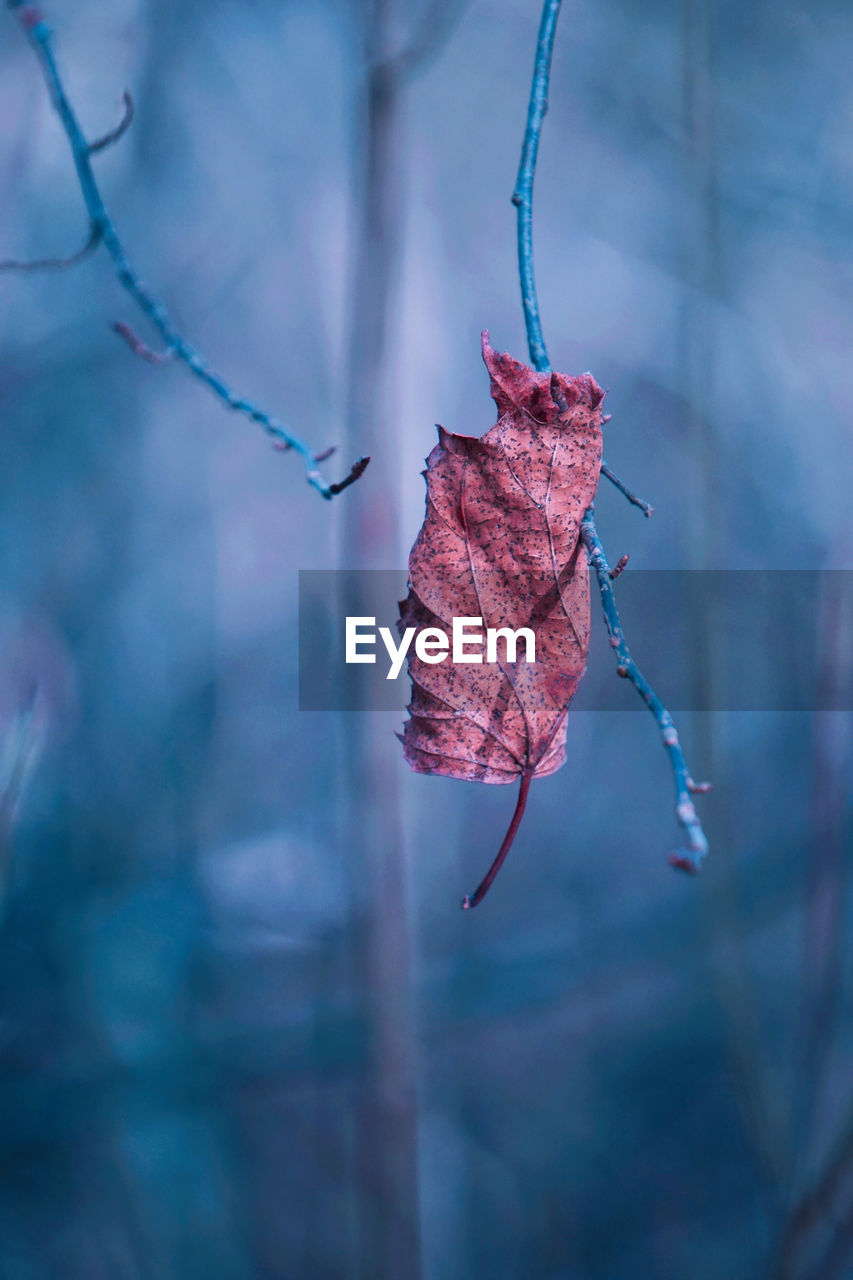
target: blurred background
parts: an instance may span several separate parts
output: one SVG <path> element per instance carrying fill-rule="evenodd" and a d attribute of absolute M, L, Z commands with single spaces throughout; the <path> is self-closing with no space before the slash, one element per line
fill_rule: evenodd
<path fill-rule="evenodd" d="M 678 723 L 693 773 L 716 784 L 700 805 L 713 851 L 698 880 L 674 874 L 664 860 L 677 841 L 669 769 L 654 724 L 626 685 L 623 710 L 571 716 L 566 767 L 534 786 L 522 833 L 488 900 L 473 914 L 458 909 L 491 860 L 514 805 L 514 791 L 409 774 L 394 736 L 399 714 L 298 712 L 296 580 L 300 568 L 401 568 L 423 516 L 422 468 L 438 423 L 477 435 L 494 421 L 478 334 L 525 358 L 511 205 L 540 12 L 539 0 L 186 0 L 44 1 L 69 93 L 90 138 L 113 126 L 126 87 L 138 106 L 131 132 L 95 162 L 106 202 L 142 275 L 217 370 L 315 445 L 339 447 L 324 469 L 338 479 L 360 452 L 374 455 L 364 479 L 330 504 L 305 485 L 304 469 L 177 367 L 144 364 L 109 329 L 119 319 L 155 343 L 101 252 L 69 272 L 0 275 L 0 1277 L 4 1280 L 468 1280 L 845 1280 L 853 1275 L 853 1038 L 848 880 L 853 742 L 850 712 L 683 714 Z M 642 569 L 852 569 L 853 12 L 843 0 L 567 1 L 559 28 L 536 187 L 535 250 L 544 329 L 554 367 L 593 374 L 608 390 L 607 462 L 657 509 L 649 522 L 606 485 L 596 507 L 607 553 Z M 8 11 L 0 19 L 0 256 L 66 255 L 83 241 L 86 218 L 65 139 L 20 26 Z M 714 610 L 698 589 L 687 623 L 699 705 L 714 704 Z M 824 689 L 839 688 L 853 644 L 853 618 L 828 592 L 819 667 Z M 594 600 L 593 646 L 608 644 Z"/>

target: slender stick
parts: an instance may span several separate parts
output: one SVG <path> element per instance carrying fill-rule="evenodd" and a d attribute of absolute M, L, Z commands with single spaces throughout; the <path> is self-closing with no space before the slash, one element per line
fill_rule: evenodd
<path fill-rule="evenodd" d="M 686 834 L 687 848 L 670 855 L 670 865 L 692 872 L 697 871 L 708 850 L 708 843 L 691 798 L 692 794 L 703 793 L 710 789 L 707 783 L 695 784 L 690 776 L 671 715 L 635 663 L 627 645 L 616 605 L 609 566 L 595 526 L 593 507 L 589 507 L 581 522 L 581 535 L 589 560 L 597 575 L 606 626 L 617 657 L 619 675 L 630 680 L 649 708 L 657 723 L 672 767 L 676 794 L 676 818 Z"/>
<path fill-rule="evenodd" d="M 92 155 L 113 145 L 121 139 L 132 123 L 135 115 L 135 106 L 131 94 L 126 90 L 122 97 L 123 113 L 119 122 L 114 128 L 103 135 L 98 139 L 89 143 L 89 154 Z"/>
<path fill-rule="evenodd" d="M 475 907 L 483 900 L 502 866 L 513 843 L 525 811 L 532 775 L 528 770 L 522 773 L 516 806 L 512 819 L 498 853 L 487 873 L 473 894 L 464 898 L 461 905 L 464 911 Z"/>
<path fill-rule="evenodd" d="M 532 236 L 532 211 L 533 189 L 541 128 L 547 112 L 551 62 L 557 21 L 562 0 L 546 0 L 540 25 L 527 120 L 519 168 L 512 200 L 517 209 L 517 232 L 519 271 L 529 352 L 532 366 L 539 371 L 548 371 L 550 366 L 542 328 L 534 271 Z M 654 507 L 636 496 L 602 461 L 600 471 L 631 503 L 641 509 L 647 517 L 651 516 Z"/>
<path fill-rule="evenodd" d="M 653 507 L 633 493 L 624 483 L 607 465 L 602 458 L 600 466 L 600 473 L 606 477 L 627 499 L 631 504 L 637 506 L 648 519 L 653 513 Z"/>
<path fill-rule="evenodd" d="M 618 659 L 618 675 L 630 679 L 656 719 L 673 771 L 676 794 L 676 817 L 685 833 L 687 847 L 671 855 L 670 864 L 684 870 L 697 871 L 707 851 L 708 843 L 690 796 L 710 789 L 708 784 L 696 784 L 690 777 L 672 717 L 636 665 L 626 643 L 615 602 L 612 580 L 619 572 L 618 566 L 612 574 L 596 529 L 593 505 L 589 506 L 581 522 L 581 535 L 589 561 L 597 575 L 607 629 Z M 518 211 L 517 222 L 519 273 L 530 360 L 537 372 L 548 372 L 550 368 L 539 312 L 533 261 L 532 236 L 532 196 L 540 133 L 546 112 L 553 45 L 561 0 L 545 0 L 542 11 L 524 141 L 513 200 Z M 602 463 L 601 472 L 648 516 L 652 509 L 638 498 Z M 484 883 L 484 893 L 509 849 L 506 840 Z M 462 905 L 473 905 L 483 897 L 479 888 L 471 901 Z"/>
<path fill-rule="evenodd" d="M 542 330 L 534 271 L 532 237 L 532 197 L 540 134 L 546 112 L 551 63 L 556 25 L 562 0 L 545 0 L 539 31 L 527 120 L 519 168 L 512 200 L 517 210 L 517 232 L 519 271 L 526 330 L 531 363 L 537 371 L 548 371 L 550 367 Z"/>
<path fill-rule="evenodd" d="M 280 448 L 297 451 L 305 463 L 308 481 L 324 498 L 330 499 L 358 478 L 368 463 L 364 458 L 358 459 L 344 480 L 336 484 L 327 483 L 317 467 L 315 450 L 285 427 L 283 423 L 248 399 L 238 396 L 176 328 L 164 305 L 146 287 L 130 260 L 114 223 L 105 206 L 91 163 L 92 153 L 115 141 L 129 125 L 132 108 L 126 106 L 125 118 L 115 131 L 92 144 L 87 141 L 66 92 L 53 50 L 51 31 L 38 10 L 23 0 L 8 0 L 9 6 L 18 13 L 30 44 L 38 59 L 54 108 L 59 116 L 67 136 L 90 223 L 90 238 L 86 251 L 102 244 L 112 259 L 118 280 L 161 337 L 167 350 L 228 407 L 258 423 Z M 49 262 L 51 266 L 70 265 L 76 258 L 66 263 L 56 259 Z"/>
<path fill-rule="evenodd" d="M 82 246 L 73 253 L 64 257 L 56 257 L 28 260 L 8 259 L 0 260 L 0 272 L 36 273 L 42 271 L 58 271 L 72 267 L 82 262 L 95 251 L 101 242 L 100 229 L 91 225 L 86 240 Z"/>

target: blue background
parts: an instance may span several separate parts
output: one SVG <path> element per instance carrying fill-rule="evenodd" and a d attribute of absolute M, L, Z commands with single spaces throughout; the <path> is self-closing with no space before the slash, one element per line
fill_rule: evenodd
<path fill-rule="evenodd" d="M 123 143 L 95 159 L 105 198 L 141 272 L 217 370 L 320 447 L 341 446 L 325 470 L 337 478 L 360 451 L 375 455 L 362 481 L 329 505 L 305 484 L 303 469 L 176 367 L 144 365 L 109 329 L 123 319 L 153 342 L 101 253 L 67 274 L 0 276 L 0 1055 L 0 1275 L 5 1280 L 338 1280 L 755 1280 L 843 1280 L 853 1274 L 850 915 L 846 900 L 853 746 L 850 713 L 686 713 L 678 723 L 691 768 L 716 786 L 701 802 L 712 852 L 698 880 L 666 867 L 677 838 L 669 770 L 651 718 L 625 710 L 571 716 L 566 767 L 535 785 L 515 849 L 485 904 L 459 912 L 498 847 L 515 799 L 507 790 L 409 774 L 394 736 L 399 713 L 305 714 L 297 710 L 297 570 L 400 567 L 423 517 L 422 467 L 436 428 L 480 434 L 494 419 L 478 337 L 524 357 L 511 203 L 540 12 L 533 0 L 480 0 L 417 23 L 423 6 L 289 0 L 46 2 L 69 92 L 90 137 L 111 127 L 123 88 L 133 91 L 138 117 Z M 608 386 L 607 461 L 657 509 L 649 522 L 607 486 L 596 509 L 610 558 L 653 569 L 853 568 L 850 350 L 853 346 L 853 10 L 840 0 L 658 0 L 567 3 L 560 22 L 536 188 L 535 250 L 544 327 L 553 366 Z M 86 229 L 67 145 L 24 37 L 8 12 L 0 22 L 0 253 L 70 253 Z M 368 111 L 364 77 L 372 20 L 381 58 L 415 42 L 428 57 Z M 714 702 L 713 617 L 699 592 L 686 619 L 699 701 Z M 823 602 L 821 675 L 830 690 L 853 643 L 853 618 L 829 595 Z M 608 645 L 595 609 L 592 645 Z"/>

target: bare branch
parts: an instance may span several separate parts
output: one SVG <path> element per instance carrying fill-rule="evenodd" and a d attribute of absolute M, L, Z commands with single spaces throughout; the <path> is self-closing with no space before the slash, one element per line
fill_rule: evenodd
<path fill-rule="evenodd" d="M 123 114 L 119 124 L 99 139 L 89 144 L 89 154 L 91 155 L 105 149 L 119 141 L 130 126 L 134 118 L 135 112 L 134 102 L 129 91 L 125 91 L 122 96 L 123 108 Z"/>
<path fill-rule="evenodd" d="M 686 835 L 687 847 L 671 855 L 670 865 L 692 872 L 697 871 L 708 850 L 708 842 L 690 796 L 708 790 L 708 783 L 695 784 L 689 774 L 672 717 L 633 660 L 624 637 L 612 587 L 612 579 L 624 568 L 625 558 L 611 571 L 596 529 L 592 504 L 581 521 L 581 536 L 590 563 L 596 572 L 607 629 L 618 660 L 617 673 L 633 683 L 655 717 L 673 769 L 676 788 L 676 817 Z M 517 179 L 512 201 L 517 209 L 518 257 L 523 309 L 531 363 L 537 371 L 547 372 L 551 369 L 541 324 L 533 263 L 532 228 L 532 197 L 540 135 L 546 111 L 554 37 L 562 0 L 545 0 L 540 24 L 526 127 Z M 601 471 L 635 504 L 651 515 L 651 508 L 633 495 L 602 463 Z"/>
<path fill-rule="evenodd" d="M 167 350 L 227 406 L 260 425 L 273 440 L 299 453 L 305 463 L 307 480 L 324 498 L 329 499 L 347 487 L 362 473 L 367 463 L 360 458 L 345 479 L 337 484 L 327 482 L 316 467 L 315 450 L 285 427 L 281 421 L 248 399 L 237 395 L 219 374 L 215 372 L 176 327 L 164 305 L 146 287 L 131 262 L 115 225 L 105 206 L 91 163 L 92 145 L 86 139 L 67 95 L 54 53 L 50 29 L 37 9 L 22 0 L 9 0 L 10 7 L 18 13 L 30 44 L 39 62 L 55 110 L 60 118 L 69 142 L 81 191 L 90 219 L 94 242 L 87 250 L 102 242 L 112 260 L 118 280 L 162 339 Z M 95 150 L 116 138 L 108 135 L 93 145 Z M 149 350 L 135 335 L 130 347 Z M 130 123 L 127 112 L 118 130 L 123 132 Z M 121 334 L 129 342 L 127 333 Z"/>
<path fill-rule="evenodd" d="M 628 500 L 632 504 L 642 510 L 647 518 L 653 514 L 654 509 L 651 505 L 637 497 L 610 469 L 602 459 L 600 467 L 600 473 L 606 477 Z"/>
<path fill-rule="evenodd" d="M 540 318 L 533 263 L 532 228 L 532 197 L 540 134 L 546 111 L 551 62 L 557 20 L 562 0 L 545 0 L 539 32 L 526 126 L 519 168 L 512 200 L 517 210 L 517 234 L 519 271 L 526 330 L 531 362 L 538 371 L 548 371 L 550 366 Z"/>
<path fill-rule="evenodd" d="M 617 672 L 620 677 L 629 679 L 648 706 L 657 723 L 673 770 L 676 792 L 676 817 L 686 835 L 687 847 L 672 854 L 669 860 L 672 866 L 690 872 L 697 872 L 708 850 L 708 843 L 691 798 L 692 794 L 703 793 L 710 789 L 707 783 L 695 784 L 690 776 L 671 715 L 633 660 L 623 632 L 611 584 L 611 572 L 595 527 L 593 508 L 589 507 L 581 523 L 581 535 L 590 562 L 597 576 L 607 630 L 618 661 Z"/>
<path fill-rule="evenodd" d="M 0 272 L 18 271 L 25 273 L 60 270 L 72 267 L 80 263 L 93 253 L 100 243 L 101 237 L 101 229 L 92 223 L 86 242 L 74 254 L 60 258 L 46 258 L 27 261 L 12 259 L 0 260 Z"/>
<path fill-rule="evenodd" d="M 341 481 L 331 485 L 330 490 L 332 495 L 338 494 L 359 479 L 367 467 L 370 461 L 370 456 L 362 456 L 354 462 L 348 475 Z"/>
<path fill-rule="evenodd" d="M 517 178 L 512 200 L 517 210 L 518 261 L 526 329 L 531 361 L 536 369 L 543 371 L 550 368 L 540 317 L 533 261 L 532 228 L 532 210 L 533 190 L 541 129 L 546 114 L 551 63 L 556 26 L 562 0 L 545 0 L 539 33 L 526 128 Z M 600 472 L 649 518 L 654 509 L 630 491 L 602 460 Z M 609 422 L 611 415 L 606 415 L 601 422 Z"/>

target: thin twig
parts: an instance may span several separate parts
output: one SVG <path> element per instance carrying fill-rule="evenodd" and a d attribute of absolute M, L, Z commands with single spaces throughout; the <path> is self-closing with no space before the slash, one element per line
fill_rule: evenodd
<path fill-rule="evenodd" d="M 621 479 L 614 474 L 602 459 L 600 466 L 600 473 L 606 477 L 627 499 L 630 503 L 641 509 L 647 518 L 653 514 L 654 508 L 649 504 L 635 495 L 624 483 Z"/>
<path fill-rule="evenodd" d="M 62 270 L 77 265 L 93 253 L 100 243 L 101 239 L 101 233 L 98 227 L 91 225 L 85 243 L 74 253 L 68 256 L 30 260 L 6 259 L 0 261 L 0 272 L 18 271 L 24 273 L 32 273 L 42 271 Z"/>
<path fill-rule="evenodd" d="M 617 674 L 631 681 L 655 718 L 673 770 L 676 794 L 676 818 L 686 834 L 687 848 L 670 855 L 670 865 L 692 872 L 697 871 L 708 850 L 708 844 L 691 798 L 693 794 L 706 792 L 710 788 L 708 783 L 695 784 L 690 776 L 671 715 L 634 662 L 624 636 L 611 583 L 611 572 L 595 527 L 593 507 L 589 507 L 581 522 L 581 535 L 589 560 L 597 575 L 606 626 L 618 660 Z"/>
<path fill-rule="evenodd" d="M 86 139 L 65 90 L 52 47 L 51 31 L 38 10 L 23 0 L 8 0 L 9 7 L 17 11 L 29 41 L 38 59 L 54 108 L 59 116 L 69 141 L 79 183 L 90 221 L 93 248 L 101 242 L 112 259 L 119 282 L 160 335 L 166 348 L 227 406 L 260 425 L 267 434 L 287 449 L 294 449 L 305 462 L 308 482 L 325 498 L 329 499 L 347 487 L 362 473 L 367 463 L 360 458 L 343 481 L 332 485 L 323 478 L 316 465 L 316 451 L 286 428 L 283 423 L 248 399 L 238 396 L 176 328 L 165 307 L 146 287 L 131 263 L 115 225 L 105 207 L 91 164 L 92 145 Z M 95 150 L 120 136 L 130 123 L 126 117 L 114 132 L 94 144 Z"/>
<path fill-rule="evenodd" d="M 545 0 L 539 32 L 527 121 L 519 168 L 512 200 L 517 209 L 517 230 L 519 269 L 524 313 L 531 364 L 541 372 L 550 368 L 540 317 L 534 270 L 532 240 L 532 211 L 533 189 L 541 129 L 548 107 L 548 92 L 555 31 L 562 0 Z M 600 471 L 634 505 L 641 509 L 647 517 L 651 516 L 653 507 L 636 496 L 602 461 Z"/>
<path fill-rule="evenodd" d="M 101 151 L 118 142 L 130 126 L 134 118 L 135 110 L 133 99 L 129 91 L 124 91 L 122 98 L 123 106 L 123 115 L 117 126 L 95 141 L 89 143 L 89 154 L 91 155 Z"/>
<path fill-rule="evenodd" d="M 359 479 L 367 467 L 370 461 L 370 455 L 360 457 L 353 463 L 349 473 L 344 479 L 329 486 L 331 496 L 338 494 Z"/>
<path fill-rule="evenodd" d="M 673 771 L 676 793 L 676 818 L 686 834 L 687 847 L 671 855 L 670 864 L 695 873 L 708 850 L 708 842 L 690 796 L 710 790 L 710 784 L 695 784 L 689 774 L 672 717 L 633 660 L 624 637 L 613 592 L 611 571 L 596 529 L 592 504 L 584 514 L 581 524 L 581 536 L 590 563 L 596 572 L 607 628 L 618 659 L 617 673 L 632 682 L 656 719 Z M 516 185 L 512 200 L 518 211 L 517 226 L 519 272 L 529 352 L 532 365 L 539 372 L 551 371 L 539 311 L 533 262 L 532 235 L 532 194 L 541 128 L 546 112 L 553 44 L 561 0 L 545 0 L 539 31 L 526 128 Z M 602 465 L 601 470 L 636 505 L 650 514 L 650 510 Z"/>
<path fill-rule="evenodd" d="M 517 210 L 517 232 L 519 269 L 524 315 L 531 362 L 538 371 L 548 371 L 550 367 L 540 319 L 533 261 L 532 234 L 532 197 L 540 133 L 546 112 L 550 70 L 556 24 L 562 0 L 545 0 L 539 32 L 526 126 L 519 168 L 512 200 Z"/>

